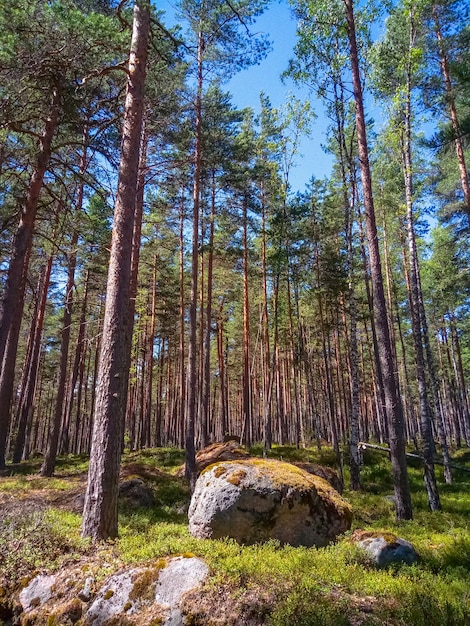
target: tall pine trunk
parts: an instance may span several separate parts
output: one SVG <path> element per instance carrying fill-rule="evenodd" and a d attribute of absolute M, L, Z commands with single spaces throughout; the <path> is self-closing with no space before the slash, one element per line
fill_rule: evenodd
<path fill-rule="evenodd" d="M 445 85 L 447 103 L 448 103 L 452 126 L 455 136 L 454 140 L 459 170 L 460 179 L 464 197 L 465 210 L 470 217 L 470 188 L 468 178 L 468 173 L 465 158 L 462 137 L 453 90 L 449 64 L 441 31 L 437 7 L 435 4 L 432 11 L 435 23 L 436 35 L 438 43 L 439 52 L 441 56 L 440 63 Z"/>
<path fill-rule="evenodd" d="M 187 387 L 186 420 L 186 430 L 185 437 L 186 455 L 185 476 L 189 481 L 191 490 L 193 492 L 196 480 L 195 434 L 197 403 L 197 306 L 198 293 L 199 225 L 202 156 L 202 99 L 203 77 L 203 57 L 205 44 L 203 34 L 200 30 L 198 37 L 197 66 L 198 64 L 196 106 L 195 147 L 194 160 L 193 201 L 192 263 L 191 268 L 191 287 L 189 313 L 189 331 Z"/>
<path fill-rule="evenodd" d="M 0 470 L 5 468 L 6 443 L 11 417 L 10 413 L 13 393 L 16 360 L 21 321 L 23 317 L 25 289 L 39 198 L 43 185 L 43 180 L 52 154 L 52 141 L 58 124 L 61 99 L 60 89 L 57 87 L 52 90 L 51 105 L 44 129 L 39 141 L 39 148 L 33 173 L 31 177 L 27 194 L 21 209 L 20 221 L 14 237 L 8 272 L 3 292 L 0 314 Z"/>
<path fill-rule="evenodd" d="M 97 539 L 116 538 L 118 530 L 117 504 L 119 472 L 122 444 L 122 434 L 127 398 L 133 320 L 130 315 L 130 295 L 131 273 L 139 158 L 144 104 L 144 91 L 150 18 L 150 0 L 136 0 L 134 7 L 134 19 L 129 64 L 119 171 L 107 288 L 94 417 L 93 433 L 88 482 L 83 515 L 82 534 Z"/>
<path fill-rule="evenodd" d="M 431 425 L 432 420 L 427 388 L 419 302 L 418 263 L 414 224 L 413 189 L 413 172 L 411 146 L 411 54 L 413 49 L 415 34 L 413 10 L 410 6 L 409 51 L 409 57 L 406 69 L 406 86 L 404 108 L 404 135 L 402 143 L 402 150 L 403 170 L 405 186 L 407 231 L 408 237 L 410 292 L 410 306 L 413 338 L 415 349 L 416 372 L 419 396 L 421 433 L 423 450 L 424 479 L 428 495 L 429 506 L 432 511 L 440 510 L 441 506 L 435 475 L 434 460 L 435 450 Z"/>
<path fill-rule="evenodd" d="M 71 244 L 71 252 L 68 261 L 68 275 L 65 294 L 63 320 L 62 322 L 60 356 L 59 367 L 59 375 L 53 420 L 50 426 L 47 449 L 40 472 L 41 476 L 48 477 L 52 476 L 55 468 L 62 418 L 63 414 L 67 375 L 73 303 L 73 293 L 75 282 L 75 274 L 77 255 L 78 232 L 75 230 L 72 237 Z"/>
<path fill-rule="evenodd" d="M 32 343 L 32 348 L 29 357 L 27 367 L 27 376 L 24 387 L 23 399 L 19 406 L 19 417 L 18 430 L 13 453 L 13 463 L 18 463 L 29 456 L 29 434 L 31 430 L 35 395 L 38 375 L 42 334 L 47 298 L 47 294 L 49 286 L 53 260 L 52 253 L 48 258 L 47 264 L 41 272 L 39 280 L 37 293 L 38 303 L 35 311 L 34 326 L 31 337 Z"/>
<path fill-rule="evenodd" d="M 403 417 L 403 412 L 395 377 L 390 333 L 388 321 L 377 231 L 368 150 L 364 109 L 359 66 L 353 5 L 353 0 L 344 0 L 345 3 L 356 115 L 356 124 L 358 140 L 358 150 L 361 172 L 362 187 L 366 218 L 366 225 L 377 334 L 379 354 L 383 377 L 386 408 L 389 430 L 389 439 L 395 495 L 396 518 L 399 520 L 412 518 L 412 510 L 406 463 Z"/>

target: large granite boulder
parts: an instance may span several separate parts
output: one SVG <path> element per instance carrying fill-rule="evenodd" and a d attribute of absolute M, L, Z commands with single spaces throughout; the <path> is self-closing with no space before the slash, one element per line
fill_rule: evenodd
<path fill-rule="evenodd" d="M 192 535 L 199 538 L 214 538 L 231 537 L 241 543 L 249 544 L 273 539 L 295 546 L 325 546 L 350 528 L 352 516 L 351 506 L 324 480 L 290 464 L 274 460 L 249 459 L 242 461 L 219 462 L 206 468 L 198 478 L 189 509 L 189 528 Z"/>
<path fill-rule="evenodd" d="M 386 567 L 394 563 L 402 563 L 410 565 L 418 561 L 419 557 L 413 545 L 407 541 L 391 533 L 376 531 L 372 531 L 356 530 L 352 535 L 351 539 L 364 553 L 367 559 L 373 564 L 379 567 Z"/>
<path fill-rule="evenodd" d="M 196 453 L 196 466 L 197 474 L 200 474 L 205 468 L 214 463 L 222 461 L 237 460 L 241 460 L 250 458 L 249 454 L 236 440 L 229 440 L 222 443 L 214 443 Z M 177 475 L 184 476 L 185 466 L 183 466 L 178 471 Z"/>

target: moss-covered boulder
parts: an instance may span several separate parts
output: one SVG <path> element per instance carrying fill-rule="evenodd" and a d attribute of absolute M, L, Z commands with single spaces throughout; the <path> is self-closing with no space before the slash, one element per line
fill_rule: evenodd
<path fill-rule="evenodd" d="M 189 509 L 189 528 L 192 535 L 199 538 L 215 538 L 230 537 L 243 544 L 250 544 L 273 539 L 295 546 L 325 546 L 350 528 L 352 516 L 351 506 L 323 479 L 290 464 L 274 460 L 249 459 L 247 460 L 219 462 L 206 468 L 198 478 Z"/>

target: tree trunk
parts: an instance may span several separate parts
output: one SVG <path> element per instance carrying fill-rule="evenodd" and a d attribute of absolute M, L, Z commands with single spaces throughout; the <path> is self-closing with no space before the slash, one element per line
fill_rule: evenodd
<path fill-rule="evenodd" d="M 263 447 L 265 456 L 272 446 L 272 414 L 271 409 L 272 403 L 273 373 L 271 365 L 271 355 L 269 329 L 268 295 L 267 274 L 266 235 L 266 206 L 264 188 L 262 185 L 261 189 L 262 229 L 261 237 L 262 259 L 262 277 L 263 291 L 262 314 L 262 328 L 264 365 L 263 386 Z"/>
<path fill-rule="evenodd" d="M 249 311 L 249 296 L 248 273 L 248 239 L 247 232 L 248 226 L 247 205 L 248 201 L 246 195 L 243 199 L 243 425 L 244 443 L 248 448 L 252 443 L 252 386 L 250 364 L 250 334 Z"/>
<path fill-rule="evenodd" d="M 440 63 L 445 85 L 448 107 L 449 105 L 452 126 L 455 136 L 455 145 L 461 184 L 464 196 L 465 210 L 470 217 L 470 189 L 462 139 L 453 90 L 449 65 L 441 32 L 437 7 L 435 4 L 432 11 L 436 28 L 436 35 L 438 42 L 438 46 L 441 57 Z"/>
<path fill-rule="evenodd" d="M 410 290 L 409 296 L 413 338 L 415 349 L 416 369 L 420 406 L 420 419 L 423 450 L 424 476 L 430 509 L 434 511 L 441 509 L 440 499 L 435 476 L 434 461 L 435 448 L 432 433 L 431 425 L 432 421 L 426 381 L 424 355 L 419 304 L 418 276 L 417 271 L 418 266 L 415 231 L 414 227 L 413 194 L 413 176 L 411 146 L 411 73 L 410 60 L 408 60 L 406 71 L 406 87 L 404 109 L 404 134 L 402 145 L 403 170 L 405 186 L 407 230 L 408 238 Z M 409 49 L 409 57 L 413 49 L 415 34 L 413 12 L 410 8 Z"/>
<path fill-rule="evenodd" d="M 119 472 L 122 444 L 122 431 L 126 406 L 133 319 L 130 315 L 130 292 L 132 257 L 139 159 L 142 126 L 144 90 L 150 18 L 150 0 L 137 0 L 134 6 L 134 19 L 129 64 L 121 153 L 108 278 L 102 343 L 99 364 L 93 434 L 88 483 L 83 514 L 82 534 L 96 540 L 116 537 L 118 532 L 117 507 Z"/>
<path fill-rule="evenodd" d="M 10 411 L 13 392 L 16 358 L 21 322 L 23 314 L 25 289 L 39 197 L 43 184 L 44 176 L 50 161 L 53 137 L 58 124 L 61 98 L 60 90 L 56 88 L 52 91 L 51 106 L 39 144 L 39 148 L 34 171 L 31 177 L 26 198 L 22 206 L 20 221 L 13 241 L 12 252 L 2 298 L 0 316 L 0 470 L 5 468 L 6 441 L 11 419 Z"/>
<path fill-rule="evenodd" d="M 63 413 L 67 374 L 73 303 L 73 293 L 75 282 L 75 272 L 77 257 L 78 230 L 75 230 L 72 237 L 71 244 L 71 252 L 68 261 L 68 275 L 65 294 L 63 321 L 62 325 L 59 370 L 59 375 L 54 413 L 52 422 L 49 433 L 47 450 L 44 458 L 40 473 L 44 477 L 49 477 L 53 475 L 56 461 L 60 431 Z"/>
<path fill-rule="evenodd" d="M 40 276 L 37 293 L 38 305 L 35 312 L 34 325 L 34 329 L 32 333 L 32 349 L 28 361 L 28 369 L 26 382 L 24 388 L 23 400 L 19 407 L 20 418 L 18 425 L 18 430 L 13 455 L 13 463 L 18 463 L 29 456 L 29 434 L 32 424 L 32 418 L 40 358 L 41 341 L 48 291 L 53 260 L 53 255 L 51 254 Z"/>
<path fill-rule="evenodd" d="M 184 280 L 185 276 L 184 267 L 184 187 L 181 196 L 180 211 L 179 234 L 179 280 L 180 284 L 179 303 L 179 325 L 180 329 L 179 344 L 179 396 L 179 418 L 182 432 L 184 429 L 185 421 L 186 385 L 185 362 L 185 311 Z"/>
<path fill-rule="evenodd" d="M 188 358 L 187 391 L 186 420 L 186 432 L 185 436 L 186 454 L 185 476 L 189 480 L 191 492 L 194 490 L 196 479 L 195 440 L 195 432 L 197 401 L 197 305 L 198 291 L 199 225 L 200 194 L 202 159 L 202 98 L 203 76 L 203 56 L 205 43 L 202 31 L 198 33 L 197 84 L 195 142 L 194 165 L 193 200 L 192 262 L 191 267 L 191 286 L 189 316 L 189 335 Z"/>
<path fill-rule="evenodd" d="M 77 442 L 77 434 L 79 430 L 80 422 L 80 402 L 77 398 L 77 418 L 74 427 L 73 435 L 70 434 L 74 395 L 77 382 L 80 372 L 83 367 L 84 353 L 84 344 L 87 319 L 86 318 L 88 299 L 89 269 L 86 273 L 80 316 L 78 334 L 76 342 L 74 358 L 68 388 L 68 395 L 65 410 L 64 424 L 62 436 L 62 444 L 64 452 L 68 454 L 70 447 L 69 439 L 72 438 L 72 450 L 76 450 Z"/>
<path fill-rule="evenodd" d="M 369 254 L 380 362 L 382 368 L 387 416 L 388 420 L 392 467 L 396 504 L 396 520 L 412 519 L 412 510 L 406 463 L 402 405 L 395 379 L 391 340 L 388 322 L 378 240 L 369 161 L 365 119 L 359 66 L 353 5 L 353 0 L 344 0 L 345 3 L 356 114 L 356 123 L 358 139 L 358 147 L 365 211 Z"/>
<path fill-rule="evenodd" d="M 215 172 L 212 172 L 211 214 L 210 216 L 209 235 L 208 263 L 207 274 L 207 292 L 206 319 L 203 350 L 204 358 L 203 382 L 202 415 L 203 426 L 201 430 L 201 443 L 204 448 L 208 443 L 208 432 L 210 428 L 210 355 L 212 324 L 212 302 L 213 280 L 213 260 L 215 217 L 215 194 L 216 190 L 215 183 Z"/>

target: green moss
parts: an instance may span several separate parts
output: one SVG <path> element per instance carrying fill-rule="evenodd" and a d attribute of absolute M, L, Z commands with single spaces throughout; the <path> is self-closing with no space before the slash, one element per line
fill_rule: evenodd
<path fill-rule="evenodd" d="M 133 603 L 129 601 L 127 602 L 126 602 L 123 608 L 123 611 L 126 612 L 130 610 L 131 607 L 132 609 Z"/>
<path fill-rule="evenodd" d="M 103 599 L 106 600 L 110 599 L 114 594 L 115 593 L 114 590 L 110 589 L 108 589 L 103 596 Z"/>
<path fill-rule="evenodd" d="M 398 537 L 394 534 L 390 532 L 386 531 L 383 532 L 379 530 L 374 531 L 356 530 L 351 537 L 355 541 L 362 541 L 367 539 L 382 538 L 385 540 L 387 544 L 392 544 L 396 543 Z"/>
<path fill-rule="evenodd" d="M 153 584 L 158 578 L 160 572 L 166 565 L 165 559 L 159 559 L 156 563 L 139 574 L 137 576 L 133 582 L 133 586 L 129 594 L 129 600 L 144 599 L 150 599 L 153 594 Z"/>

